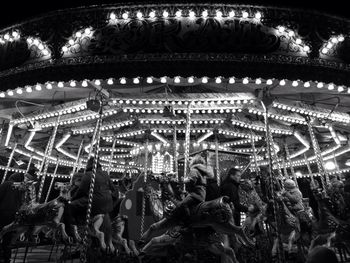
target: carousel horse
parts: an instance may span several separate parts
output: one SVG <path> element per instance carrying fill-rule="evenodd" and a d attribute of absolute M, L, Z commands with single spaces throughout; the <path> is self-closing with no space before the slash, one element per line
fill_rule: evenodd
<path fill-rule="evenodd" d="M 289 253 L 293 253 L 293 247 L 295 243 L 300 237 L 300 224 L 299 220 L 289 209 L 283 200 L 282 196 L 277 192 L 276 200 L 277 208 L 277 212 L 280 217 L 280 224 L 279 228 L 283 246 Z M 276 255 L 277 253 L 278 240 L 279 239 L 275 238 L 272 250 L 272 255 Z M 271 218 L 272 214 L 271 213 L 269 218 L 268 216 L 268 220 L 272 226 L 276 229 L 276 222 Z M 272 203 L 270 203 L 270 212 Z"/>
<path fill-rule="evenodd" d="M 332 242 L 337 243 L 345 243 L 347 247 L 349 247 L 350 241 L 350 222 L 342 220 L 333 215 L 332 210 L 333 205 L 329 197 L 323 192 L 314 189 L 313 192 L 315 197 L 318 204 L 319 220 L 313 222 L 313 229 L 315 237 L 312 241 L 310 246 L 314 246 L 316 244 L 325 244 L 328 246 L 332 246 Z"/>
<path fill-rule="evenodd" d="M 113 243 L 118 247 L 122 247 L 126 253 L 125 254 L 138 256 L 140 254 L 139 253 L 133 240 L 129 240 L 127 236 L 128 236 L 128 217 L 119 215 L 117 217 L 113 219 L 112 224 L 112 233 Z M 123 236 L 126 231 L 126 237 L 123 237 Z"/>
<path fill-rule="evenodd" d="M 65 227 L 61 220 L 64 210 L 65 203 L 68 198 L 68 190 L 63 190 L 59 196 L 53 200 L 43 204 L 36 203 L 35 182 L 21 182 L 19 183 L 14 183 L 13 187 L 24 192 L 23 204 L 16 215 L 15 221 L 4 227 L 0 233 L 0 239 L 5 234 L 9 232 L 14 232 L 16 233 L 11 241 L 17 240 L 18 236 L 22 238 L 24 233 L 30 231 L 36 236 L 44 226 L 54 230 L 54 234 L 58 229 L 61 232 L 63 240 L 67 241 L 69 238 L 65 230 Z"/>
<path fill-rule="evenodd" d="M 168 183 L 161 181 L 162 194 L 160 194 L 150 187 L 147 188 L 147 195 L 151 204 L 150 207 L 159 219 L 162 216 L 168 216 L 155 223 L 148 229 L 143 237 L 148 236 L 152 236 L 155 232 L 167 230 L 163 235 L 151 238 L 149 242 L 142 249 L 142 254 L 154 254 L 158 255 L 165 251 L 163 247 L 168 247 L 175 243 L 177 247 L 181 247 L 181 251 L 194 248 L 192 244 L 196 244 L 195 248 L 200 249 L 204 248 L 216 255 L 221 256 L 221 262 L 238 262 L 233 249 L 224 245 L 224 234 L 237 234 L 237 228 L 234 224 L 233 215 L 231 208 L 227 201 L 226 197 L 222 197 L 214 200 L 200 203 L 190 215 L 190 224 L 185 228 L 179 220 L 174 218 L 170 211 L 176 206 L 176 203 L 180 201 L 179 197 L 173 197 L 169 199 L 172 194 Z"/>
<path fill-rule="evenodd" d="M 241 203 L 247 207 L 252 206 L 255 208 L 250 212 L 248 212 L 246 217 L 243 223 L 243 228 L 249 236 L 253 236 L 256 232 L 256 228 L 258 225 L 261 232 L 263 229 L 262 224 L 265 218 L 265 216 L 267 205 L 263 202 L 258 194 L 254 188 L 250 180 L 243 180 L 240 185 L 239 192 L 240 199 Z"/>

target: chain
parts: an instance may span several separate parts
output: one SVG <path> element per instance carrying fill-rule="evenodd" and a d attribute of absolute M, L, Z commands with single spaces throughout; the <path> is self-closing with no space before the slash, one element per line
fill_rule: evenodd
<path fill-rule="evenodd" d="M 42 175 L 37 199 L 39 203 L 42 195 L 44 184 L 45 181 L 48 168 L 50 162 L 49 161 L 48 156 L 52 156 L 51 155 L 53 149 L 54 143 L 58 128 L 59 125 L 60 115 L 59 115 L 56 121 L 54 129 L 50 139 L 46 148 L 45 154 L 43 158 L 42 165 L 44 168 L 41 174 L 43 174 Z"/>
<path fill-rule="evenodd" d="M 284 253 L 282 240 L 280 235 L 281 219 L 277 210 L 277 205 L 275 193 L 274 188 L 274 179 L 275 179 L 273 174 L 273 159 L 275 159 L 276 154 L 273 142 L 272 134 L 271 134 L 268 121 L 268 111 L 262 101 L 262 105 L 265 110 L 264 118 L 266 134 L 267 150 L 269 162 L 269 169 L 270 191 L 272 198 L 273 204 L 272 202 L 276 226 L 276 231 L 278 243 L 277 253 L 278 259 L 278 263 L 280 263 L 285 262 L 284 257 Z M 281 173 L 281 169 L 278 169 L 279 173 Z"/>
<path fill-rule="evenodd" d="M 47 192 L 46 198 L 45 199 L 45 203 L 47 202 L 52 188 L 56 175 L 59 164 L 58 159 L 56 159 L 57 163 L 56 161 L 56 166 L 53 174 L 52 177 L 49 188 Z"/>
<path fill-rule="evenodd" d="M 5 182 L 8 172 L 9 169 L 12 161 L 13 159 L 13 157 L 17 147 L 17 143 L 15 143 L 10 155 L 8 161 L 5 172 L 4 173 L 1 184 Z"/>
<path fill-rule="evenodd" d="M 311 124 L 311 120 L 310 119 L 307 123 L 311 139 L 313 147 L 316 157 L 316 161 L 318 169 L 320 174 L 322 186 L 323 190 L 327 193 L 327 189 L 326 185 L 329 183 L 329 179 L 324 168 L 322 155 L 321 154 L 319 146 L 317 141 Z"/>
<path fill-rule="evenodd" d="M 97 174 L 97 168 L 99 152 L 100 138 L 101 133 L 102 117 L 102 104 L 100 107 L 99 113 L 99 117 L 96 124 L 94 135 L 97 137 L 93 138 L 92 145 L 92 151 L 89 151 L 89 155 L 91 154 L 94 149 L 95 151 L 94 156 L 93 169 L 92 171 L 90 185 L 88 198 L 88 202 L 86 218 L 85 229 L 82 243 L 83 247 L 82 252 L 80 256 L 80 261 L 85 263 L 89 240 L 89 227 L 91 218 L 91 214 L 92 204 L 94 191 L 96 172 Z M 94 139 L 96 139 L 96 142 L 95 147 L 93 146 L 94 142 Z"/>
<path fill-rule="evenodd" d="M 297 187 L 299 188 L 296 175 L 295 173 L 294 166 L 291 160 L 290 155 L 289 149 L 287 144 L 285 144 L 285 150 L 287 159 L 290 165 L 290 168 L 293 179 Z"/>
<path fill-rule="evenodd" d="M 141 224 L 140 235 L 142 236 L 144 232 L 144 224 L 146 205 L 146 196 L 145 189 L 144 189 L 142 201 L 142 207 Z M 145 150 L 145 154 L 144 171 L 144 185 L 146 185 L 147 181 L 148 162 L 148 154 L 149 138 L 147 137 L 146 141 Z"/>

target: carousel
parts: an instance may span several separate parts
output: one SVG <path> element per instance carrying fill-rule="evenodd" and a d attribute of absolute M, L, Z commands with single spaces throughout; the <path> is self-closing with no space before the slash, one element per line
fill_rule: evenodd
<path fill-rule="evenodd" d="M 350 56 L 350 20 L 315 12 L 272 7 L 224 4 L 187 4 L 104 5 L 56 11 L 0 30 L 0 170 L 0 214 L 7 201 L 2 189 L 22 194 L 18 210 L 8 222 L 1 222 L 2 256 L 9 249 L 12 262 L 172 262 L 305 262 L 312 247 L 319 245 L 331 249 L 340 262 L 350 262 L 350 182 L 347 177 L 350 171 L 350 143 Z M 90 178 L 87 185 L 85 209 L 72 234 L 68 231 L 67 210 L 74 202 L 71 191 L 87 173 Z M 231 170 L 240 171 L 239 202 L 250 210 L 240 211 L 228 196 L 221 194 Z M 102 190 L 99 184 L 106 179 L 110 179 L 113 210 L 108 213 L 97 213 L 95 200 Z M 210 184 L 217 186 L 216 199 L 204 199 L 186 211 L 179 209 L 196 188 L 205 191 L 208 198 Z M 195 168 L 203 182 L 192 180 Z M 295 205 L 292 196 L 291 191 L 299 195 Z M 14 173 L 23 180 L 12 181 Z M 233 222 L 238 212 L 240 222 Z"/>

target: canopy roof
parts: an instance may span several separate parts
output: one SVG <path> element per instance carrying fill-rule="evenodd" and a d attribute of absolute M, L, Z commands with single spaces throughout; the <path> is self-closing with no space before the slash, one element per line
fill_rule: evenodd
<path fill-rule="evenodd" d="M 145 138 L 150 138 L 152 147 L 157 151 L 171 151 L 173 132 L 175 126 L 181 151 L 184 135 L 187 109 L 191 110 L 191 152 L 213 146 L 216 135 L 222 150 L 251 152 L 251 135 L 255 140 L 256 148 L 265 148 L 262 100 L 268 105 L 271 128 L 283 160 L 284 145 L 288 145 L 294 165 L 305 165 L 303 153 L 307 155 L 311 164 L 315 159 L 306 125 L 309 118 L 316 119 L 313 123 L 317 130 L 316 135 L 326 160 L 337 156 L 341 169 L 346 161 L 344 153 L 350 150 L 348 140 L 350 117 L 348 113 L 350 84 L 349 77 L 349 38 L 350 24 L 347 20 L 320 14 L 287 9 L 256 6 L 229 5 L 189 4 L 149 5 L 106 6 L 74 9 L 52 13 L 0 31 L 0 53 L 1 57 L 0 88 L 0 117 L 5 120 L 3 143 L 11 147 L 14 141 L 18 142 L 17 153 L 39 159 L 45 148 L 58 116 L 60 116 L 58 132 L 51 158 L 54 163 L 58 157 L 61 164 L 70 166 L 74 164 L 80 143 L 84 138 L 84 147 L 88 152 L 97 115 L 86 103 L 102 96 L 105 104 L 103 108 L 102 147 L 106 153 L 104 157 L 107 163 L 113 140 L 118 139 L 116 143 L 118 150 L 113 158 L 116 170 L 124 168 L 125 158 L 140 156 Z M 259 165 L 265 165 L 266 153 L 259 152 Z M 309 26 L 318 23 L 318 28 Z"/>

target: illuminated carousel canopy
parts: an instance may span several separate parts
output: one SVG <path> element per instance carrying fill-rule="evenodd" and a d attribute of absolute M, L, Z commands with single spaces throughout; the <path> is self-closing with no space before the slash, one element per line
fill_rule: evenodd
<path fill-rule="evenodd" d="M 103 97 L 103 114 L 101 151 L 105 166 L 112 164 L 115 172 L 141 168 L 137 159 L 144 151 L 146 137 L 150 140 L 149 151 L 165 154 L 172 153 L 174 128 L 178 138 L 178 151 L 183 153 L 187 112 L 191 112 L 191 151 L 214 148 L 217 138 L 220 150 L 252 154 L 252 141 L 259 150 L 257 161 L 260 166 L 267 165 L 262 99 L 268 107 L 271 131 L 275 139 L 275 147 L 286 167 L 301 167 L 308 163 L 315 164 L 316 159 L 307 130 L 307 123 L 311 117 L 318 120 L 312 124 L 318 129 L 316 135 L 325 161 L 338 158 L 339 169 L 345 169 L 344 154 L 350 151 L 348 140 L 350 117 L 348 113 L 350 86 L 349 76 L 350 66 L 350 21 L 322 14 L 288 9 L 256 6 L 201 4 L 142 5 L 108 6 L 72 9 L 56 12 L 4 29 L 0 31 L 0 102 L 0 117 L 4 119 L 2 144 L 14 150 L 19 155 L 41 160 L 58 119 L 58 130 L 50 162 L 69 167 L 76 165 L 79 148 L 82 144 L 82 160 L 84 164 L 91 144 L 91 139 L 98 114 L 91 103 L 97 98 Z M 290 148 L 290 160 L 284 161 L 285 143 Z"/>

